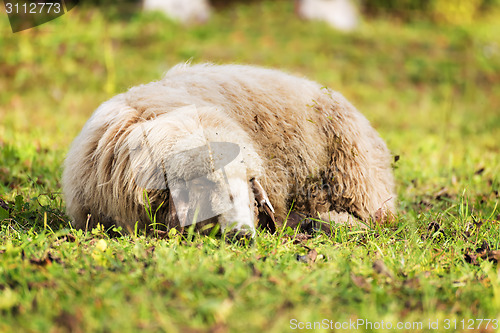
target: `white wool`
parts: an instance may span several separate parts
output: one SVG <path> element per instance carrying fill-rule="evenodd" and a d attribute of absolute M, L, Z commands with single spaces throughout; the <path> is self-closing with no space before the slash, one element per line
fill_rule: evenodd
<path fill-rule="evenodd" d="M 216 66 L 204 64 L 191 66 L 183 64 L 172 68 L 161 80 L 132 88 L 104 103 L 96 110 L 73 143 L 66 159 L 63 177 L 63 187 L 68 212 L 77 228 L 90 227 L 98 223 L 121 226 L 132 231 L 137 221 L 141 228 L 151 224 L 147 210 L 156 213 L 156 221 L 170 227 L 190 225 L 196 216 L 208 223 L 219 222 L 223 229 L 234 228 L 254 234 L 256 189 L 259 184 L 259 202 L 268 206 L 280 224 L 293 203 L 294 209 L 314 217 L 321 216 L 345 221 L 346 214 L 364 221 L 376 220 L 382 222 L 390 218 L 395 210 L 396 199 L 391 163 L 392 157 L 384 142 L 363 115 L 339 93 L 326 89 L 314 82 L 278 71 L 251 66 L 233 65 Z"/>

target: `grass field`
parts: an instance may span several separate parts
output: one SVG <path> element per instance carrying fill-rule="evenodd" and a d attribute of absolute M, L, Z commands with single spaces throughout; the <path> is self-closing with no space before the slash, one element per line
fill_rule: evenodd
<path fill-rule="evenodd" d="M 0 16 L 0 216 L 0 332 L 204 332 L 287 332 L 317 322 L 341 332 L 494 332 L 500 329 L 500 236 L 500 194 L 500 15 L 492 13 L 468 26 L 443 26 L 425 22 L 402 23 L 396 20 L 367 19 L 355 33 L 341 34 L 320 23 L 301 22 L 294 17 L 292 3 L 266 1 L 252 5 L 240 4 L 217 13 L 206 26 L 182 27 L 156 14 L 120 14 L 110 8 L 94 9 L 78 7 L 63 17 L 32 30 L 11 34 L 6 16 Z M 250 246 L 231 244 L 212 237 L 172 234 L 166 240 L 137 234 L 111 238 L 98 228 L 87 233 L 71 230 L 60 188 L 61 165 L 70 144 L 94 109 L 106 99 L 135 85 L 158 79 L 171 65 L 189 60 L 201 62 L 258 64 L 309 77 L 343 93 L 370 120 L 399 160 L 395 164 L 399 213 L 394 226 L 364 231 L 336 227 L 331 237 L 319 234 L 307 239 L 296 236 L 296 231 L 285 227 L 277 236 L 264 232 Z M 309 253 L 304 261 L 296 258 Z"/>

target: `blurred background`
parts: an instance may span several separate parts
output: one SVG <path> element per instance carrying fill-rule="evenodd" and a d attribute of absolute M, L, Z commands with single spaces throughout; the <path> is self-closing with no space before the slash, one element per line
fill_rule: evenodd
<path fill-rule="evenodd" d="M 491 212 L 498 196 L 499 181 L 500 95 L 500 0 L 342 0 L 210 1 L 196 0 L 179 2 L 166 0 L 119 1 L 89 0 L 83 2 L 61 17 L 37 27 L 12 34 L 7 15 L 0 15 L 0 192 L 5 201 L 22 194 L 26 199 L 47 192 L 60 201 L 57 207 L 63 210 L 59 182 L 62 162 L 72 140 L 97 106 L 114 95 L 136 85 L 159 79 L 166 70 L 180 62 L 200 62 L 253 64 L 280 69 L 301 76 L 306 76 L 342 93 L 372 122 L 396 157 L 395 165 L 402 211 L 417 216 L 424 214 L 432 207 L 445 207 L 466 189 L 478 211 Z"/>

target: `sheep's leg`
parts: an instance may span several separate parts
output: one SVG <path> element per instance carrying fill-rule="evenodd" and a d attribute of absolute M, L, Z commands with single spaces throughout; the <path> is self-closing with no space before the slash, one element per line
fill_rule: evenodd
<path fill-rule="evenodd" d="M 365 229 L 369 227 L 366 223 L 350 214 L 346 212 L 329 211 L 324 213 L 320 214 L 320 219 L 327 222 L 332 222 L 338 225 L 345 225 L 353 227 L 358 227 L 362 229 Z"/>
<path fill-rule="evenodd" d="M 343 225 L 360 229 L 367 229 L 369 226 L 349 213 L 344 212 L 340 213 L 333 211 L 323 213 L 315 217 L 297 211 L 293 211 L 288 215 L 286 220 L 279 224 L 283 225 L 284 224 L 288 227 L 299 230 L 301 233 L 314 234 L 318 232 L 322 232 L 328 236 L 331 236 L 336 226 Z M 281 221 L 279 217 L 277 221 Z"/>

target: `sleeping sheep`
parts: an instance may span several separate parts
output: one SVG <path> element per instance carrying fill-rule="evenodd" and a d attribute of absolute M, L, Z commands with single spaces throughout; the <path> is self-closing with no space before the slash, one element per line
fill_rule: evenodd
<path fill-rule="evenodd" d="M 383 223 L 393 216 L 396 200 L 390 153 L 386 145 L 364 116 L 341 95 L 314 82 L 275 70 L 239 65 L 181 65 L 170 69 L 161 80 L 132 88 L 102 104 L 94 113 L 73 143 L 65 161 L 63 187 L 68 213 L 77 228 L 90 228 L 99 223 L 107 227 L 115 225 L 131 231 L 136 227 L 149 229 L 153 223 L 167 228 L 182 227 L 196 223 L 196 228 L 211 227 L 217 222 L 223 230 L 254 236 L 259 217 L 263 212 L 279 225 L 285 221 L 290 209 L 327 221 L 342 223 Z"/>

